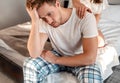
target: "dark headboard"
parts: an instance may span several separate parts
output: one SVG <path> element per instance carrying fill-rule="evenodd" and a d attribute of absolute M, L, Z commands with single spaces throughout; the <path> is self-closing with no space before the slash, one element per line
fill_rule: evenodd
<path fill-rule="evenodd" d="M 1 0 L 0 3 L 0 29 L 8 27 L 21 23 L 25 22 L 29 20 L 30 20 L 30 19 L 25 9 L 25 1 L 27 0 Z"/>
<path fill-rule="evenodd" d="M 109 4 L 116 5 L 120 5 L 120 0 L 108 0 Z"/>

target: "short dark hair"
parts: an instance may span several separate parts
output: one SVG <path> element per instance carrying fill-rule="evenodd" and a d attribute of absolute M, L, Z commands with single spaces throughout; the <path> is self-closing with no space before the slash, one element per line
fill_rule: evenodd
<path fill-rule="evenodd" d="M 55 5 L 56 1 L 57 0 L 26 0 L 26 5 L 28 8 L 32 8 L 33 9 L 36 5 L 37 7 L 37 9 L 43 5 L 44 3 L 48 3 L 52 5 Z"/>

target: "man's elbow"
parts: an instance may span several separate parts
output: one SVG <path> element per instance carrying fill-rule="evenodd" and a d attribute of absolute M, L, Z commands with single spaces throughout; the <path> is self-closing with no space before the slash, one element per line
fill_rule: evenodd
<path fill-rule="evenodd" d="M 35 58 L 39 57 L 40 56 L 36 53 L 29 52 L 30 56 L 30 57 Z"/>
<path fill-rule="evenodd" d="M 86 65 L 90 65 L 95 64 L 96 60 L 96 55 L 95 54 L 93 55 L 88 56 L 88 57 Z"/>
<path fill-rule="evenodd" d="M 35 58 L 39 57 L 41 55 L 41 51 L 33 50 L 28 49 L 30 57 Z"/>
<path fill-rule="evenodd" d="M 96 60 L 97 59 L 93 59 L 89 60 L 88 66 L 89 65 L 95 64 Z"/>

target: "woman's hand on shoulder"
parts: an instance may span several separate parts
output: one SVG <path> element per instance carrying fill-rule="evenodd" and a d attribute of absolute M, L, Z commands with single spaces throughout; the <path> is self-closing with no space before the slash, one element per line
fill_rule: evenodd
<path fill-rule="evenodd" d="M 73 2 L 74 7 L 76 8 L 77 12 L 76 12 L 79 18 L 83 18 L 85 15 L 87 11 L 91 13 L 92 13 L 91 9 L 87 7 L 82 3 L 79 1 L 80 2 L 74 1 L 76 2 Z"/>

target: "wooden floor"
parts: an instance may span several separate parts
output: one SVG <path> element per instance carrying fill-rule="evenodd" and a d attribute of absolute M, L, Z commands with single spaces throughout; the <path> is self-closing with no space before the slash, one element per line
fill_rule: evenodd
<path fill-rule="evenodd" d="M 0 71 L 0 83 L 17 83 L 12 79 L 10 78 L 6 75 Z"/>
<path fill-rule="evenodd" d="M 22 68 L 19 67 L 15 64 L 7 60 L 3 57 L 0 56 L 0 71 L 10 78 L 11 79 L 15 81 L 17 83 L 23 83 L 23 77 Z"/>

